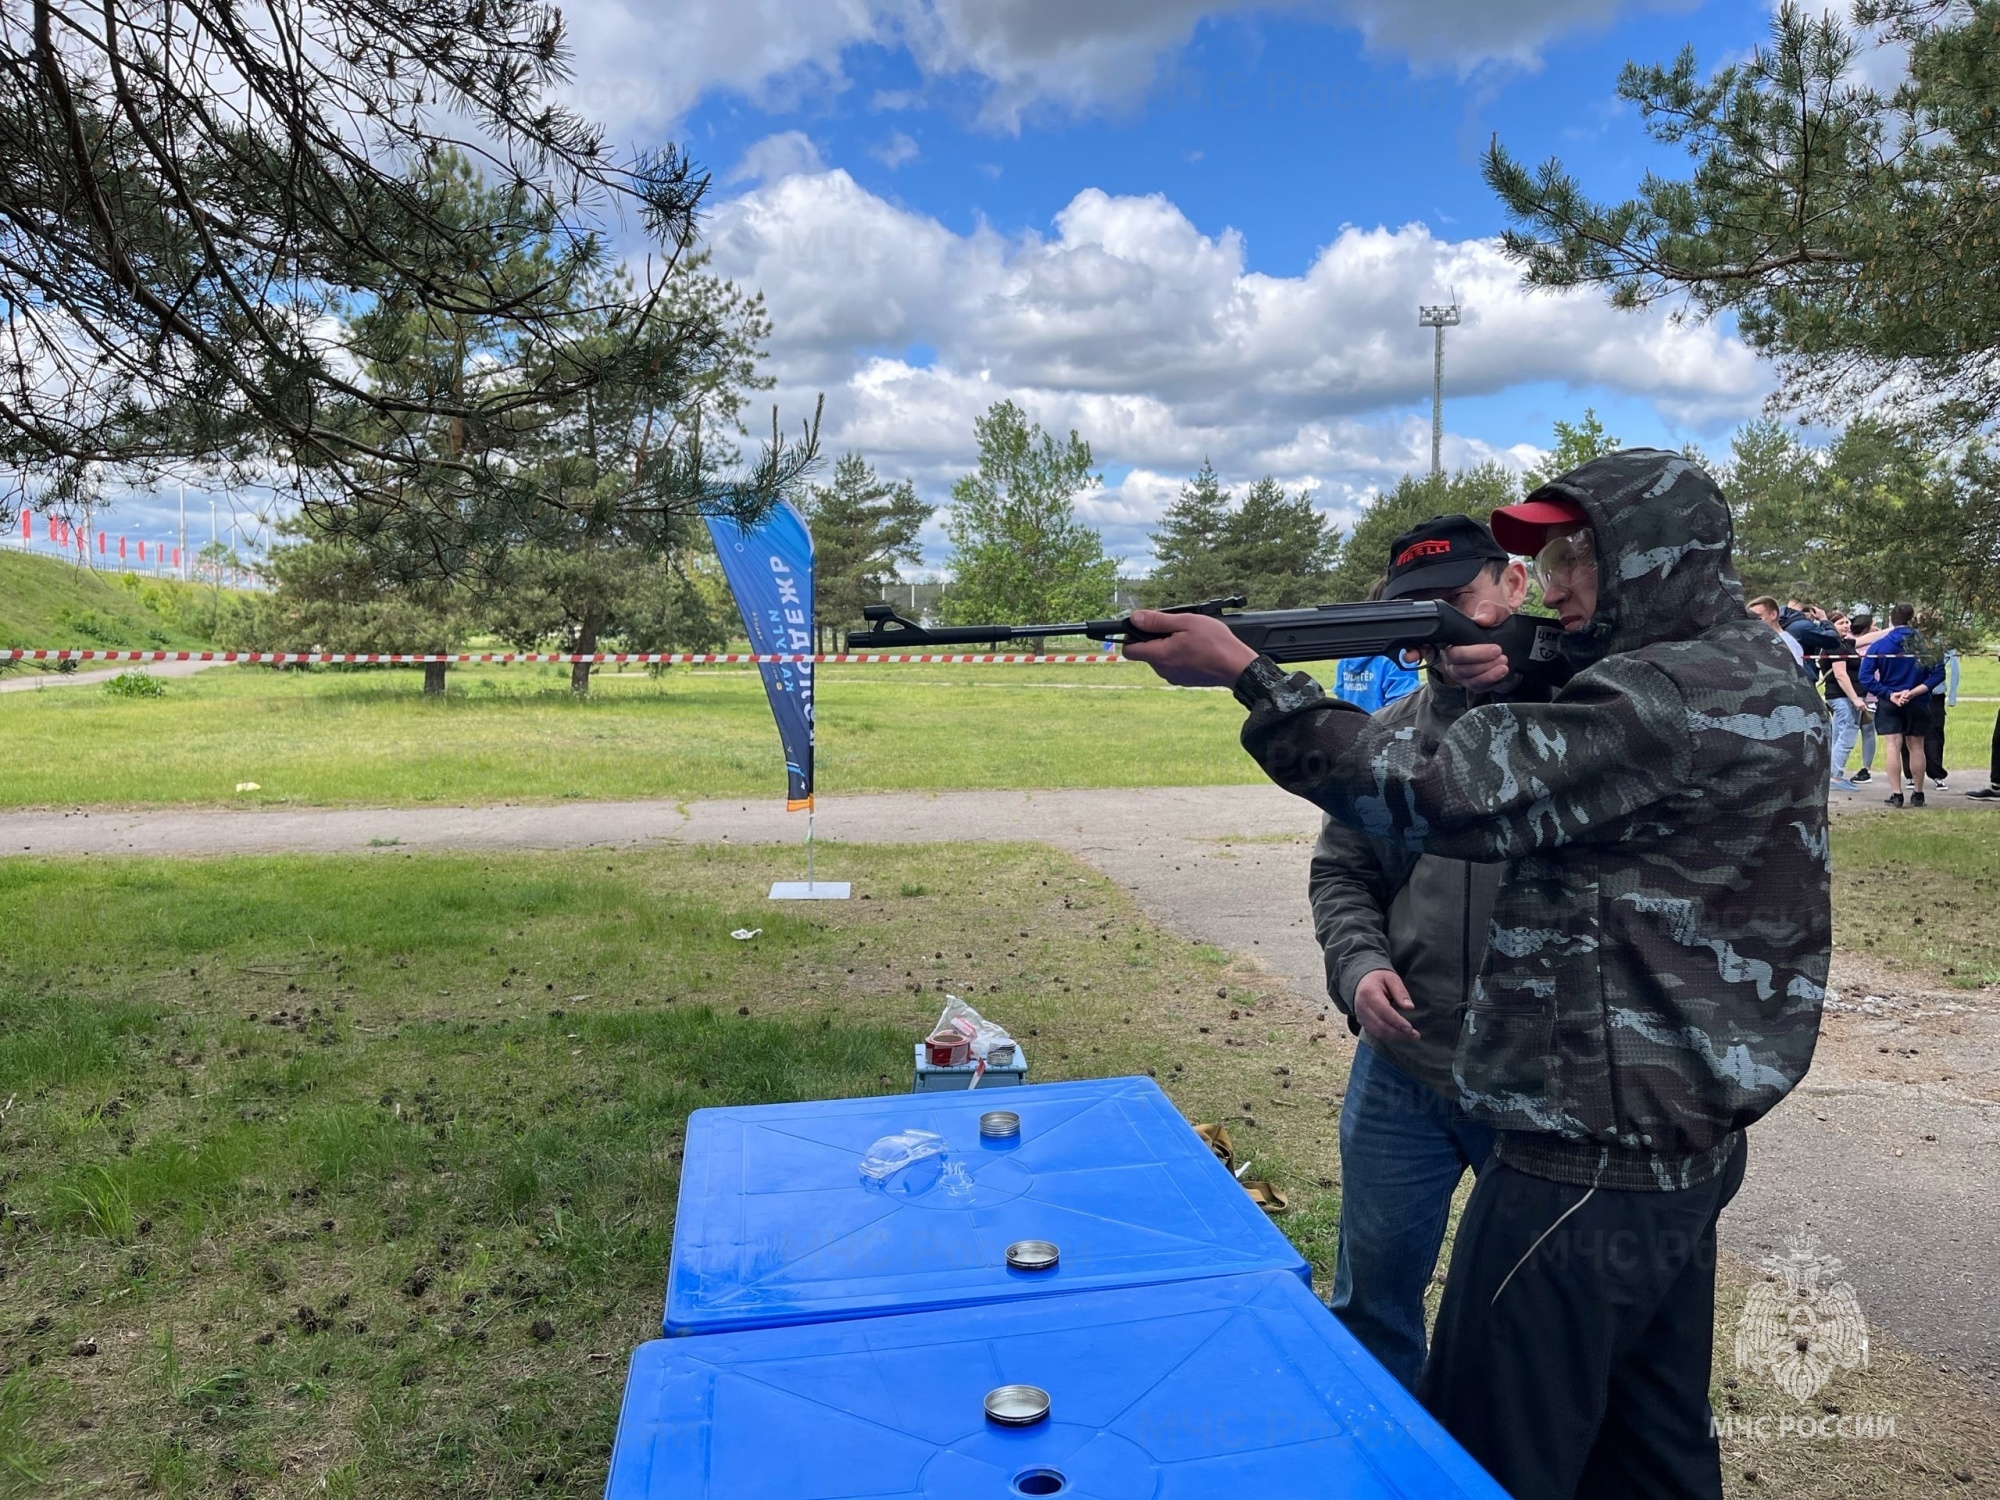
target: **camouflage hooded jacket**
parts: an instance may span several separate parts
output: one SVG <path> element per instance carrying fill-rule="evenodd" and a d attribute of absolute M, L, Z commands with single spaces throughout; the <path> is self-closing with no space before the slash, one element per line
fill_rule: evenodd
<path fill-rule="evenodd" d="M 1484 960 L 1456 1041 L 1453 1069 L 1463 1104 L 1501 1129 L 1499 1157 L 1517 1169 L 1564 1182 L 1621 1189 L 1677 1189 L 1703 1182 L 1727 1164 L 1739 1131 L 1771 1109 L 1805 1074 L 1814 1050 L 1830 952 L 1827 711 L 1774 633 L 1747 615 L 1730 557 L 1731 525 L 1722 495 L 1702 471 L 1669 452 L 1628 450 L 1592 461 L 1537 492 L 1583 505 L 1597 538 L 1599 596 L 1593 621 L 1563 643 L 1578 673 L 1549 704 L 1489 704 L 1469 710 L 1435 744 L 1327 698 L 1308 676 L 1287 676 L 1265 657 L 1246 669 L 1235 690 L 1250 712 L 1242 742 L 1276 782 L 1367 833 L 1419 851 L 1505 865 Z"/>

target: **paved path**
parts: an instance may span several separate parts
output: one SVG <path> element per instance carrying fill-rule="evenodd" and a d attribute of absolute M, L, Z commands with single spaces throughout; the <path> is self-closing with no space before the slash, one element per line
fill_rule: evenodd
<path fill-rule="evenodd" d="M 82 670 L 69 674 L 45 673 L 22 677 L 0 678 L 0 693 L 40 690 L 44 688 L 101 683 L 130 671 L 165 677 L 186 677 L 210 668 L 228 665 L 222 662 L 172 661 L 148 663 L 131 663 L 107 669 Z"/>
<path fill-rule="evenodd" d="M 1808 1082 L 1753 1133 L 1749 1179 L 1723 1222 L 1726 1246 L 1755 1261 L 1804 1228 L 1845 1262 L 1866 1314 L 1920 1350 L 2000 1379 L 2000 1299 L 1994 1285 L 2000 1178 L 2000 1005 L 1989 995 L 1929 996 L 1882 972 L 1849 969 L 1834 975 L 1841 997 Z M 1130 890 L 1151 915 L 1182 934 L 1256 958 L 1314 1005 L 1324 982 L 1302 895 L 1316 813 L 1268 785 L 1114 791 L 964 792 L 822 799 L 817 830 L 829 843 L 1038 839 L 1075 853 Z M 804 822 L 765 801 L 355 810 L 18 813 L 0 815 L 0 853 L 186 854 L 295 851 L 354 852 L 391 842 L 400 849 L 515 849 L 641 845 L 663 841 L 799 842 Z M 821 869 L 838 877 L 839 853 L 826 852 Z M 1873 808 L 1874 797 L 1842 796 L 1842 804 Z M 1942 793 L 1933 805 L 1965 804 L 1962 793 Z"/>

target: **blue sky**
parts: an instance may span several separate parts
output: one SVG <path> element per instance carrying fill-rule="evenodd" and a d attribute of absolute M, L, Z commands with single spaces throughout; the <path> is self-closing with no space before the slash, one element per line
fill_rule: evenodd
<path fill-rule="evenodd" d="M 972 460 L 972 416 L 1008 396 L 1046 425 L 1090 438 L 1107 483 L 1080 506 L 1131 570 L 1144 568 L 1149 527 L 1204 456 L 1235 486 L 1274 473 L 1343 521 L 1428 455 L 1430 343 L 1415 306 L 1457 292 L 1467 319 L 1447 340 L 1446 463 L 1533 461 L 1554 420 L 1594 406 L 1624 441 L 1726 448 L 1729 430 L 1758 411 L 1770 377 L 1727 330 L 1610 311 L 1596 295 L 1529 295 L 1492 243 L 1504 222 L 1477 169 L 1490 134 L 1532 161 L 1557 153 L 1601 195 L 1626 193 L 1649 165 L 1678 170 L 1614 93 L 1625 60 L 1665 61 L 1691 43 L 1706 66 L 1745 54 L 1767 31 L 1761 3 L 1631 4 L 1613 0 L 1308 0 L 1275 9 L 1228 0 L 759 0 L 673 5 L 602 0 L 569 9 L 577 102 L 635 147 L 679 140 L 714 174 L 707 229 L 715 269 L 765 292 L 775 327 L 768 367 L 788 421 L 825 394 L 829 449 L 857 449 L 940 505 Z M 126 503 L 121 518 L 133 534 L 169 534 L 172 499 L 162 508 Z M 942 532 L 932 525 L 926 563 L 943 562 Z"/>
<path fill-rule="evenodd" d="M 1764 396 L 1767 374 L 1723 329 L 1671 329 L 1664 315 L 1616 315 L 1589 295 L 1564 303 L 1523 293 L 1490 244 L 1504 220 L 1479 176 L 1479 154 L 1493 133 L 1531 161 L 1557 153 L 1597 192 L 1625 193 L 1647 167 L 1678 168 L 1614 93 L 1625 60 L 1668 60 L 1690 43 L 1705 62 L 1741 56 L 1766 33 L 1768 12 L 1742 3 L 1647 8 L 1569 0 L 1496 6 L 1432 0 L 1398 6 L 1303 6 L 1280 11 L 1184 5 L 1181 28 L 1127 36 L 1120 6 L 993 5 L 942 38 L 889 24 L 771 75 L 703 90 L 681 119 L 681 139 L 718 174 L 712 229 L 718 267 L 766 291 L 777 323 L 774 364 L 790 408 L 825 390 L 833 446 L 858 448 L 944 505 L 950 480 L 971 461 L 970 415 L 1006 394 L 1054 429 L 1074 425 L 1093 442 L 1108 488 L 1082 507 L 1132 569 L 1144 567 L 1149 525 L 1204 455 L 1238 486 L 1268 471 L 1314 492 L 1343 521 L 1405 469 L 1427 462 L 1429 335 L 1416 325 L 1416 302 L 1460 294 L 1468 324 L 1447 337 L 1447 462 L 1530 462 L 1554 420 L 1593 406 L 1625 441 L 1721 447 Z M 1225 330 L 1265 293 L 1264 332 L 1303 318 L 1319 351 L 1278 336 L 1234 341 Z M 1214 390 L 1201 389 L 1203 352 L 1214 353 Z M 1340 243 L 1340 273 L 1313 285 Z M 942 537 L 933 527 L 926 562 L 943 562 Z"/>

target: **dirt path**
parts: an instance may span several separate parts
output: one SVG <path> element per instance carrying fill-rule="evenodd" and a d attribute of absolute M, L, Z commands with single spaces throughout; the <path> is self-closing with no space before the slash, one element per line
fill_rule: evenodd
<path fill-rule="evenodd" d="M 186 677 L 210 668 L 227 665 L 221 662 L 176 661 L 172 662 L 137 663 L 105 669 L 97 669 L 65 674 L 51 673 L 15 678 L 0 679 L 0 693 L 28 691 L 65 686 L 78 686 L 101 683 L 131 671 L 164 677 Z"/>
<path fill-rule="evenodd" d="M 1723 1221 L 1726 1247 L 1754 1262 L 1802 1229 L 1843 1260 L 1866 1314 L 1921 1352 L 2000 1381 L 2000 1298 L 1994 1287 L 2000 1178 L 2000 997 L 1989 992 L 1932 994 L 1897 973 L 1841 958 L 1835 968 L 1837 993 L 1813 1072 L 1797 1094 L 1754 1130 L 1747 1185 Z M 1133 892 L 1147 912 L 1177 932 L 1257 959 L 1311 1005 L 1323 994 L 1323 977 L 1302 894 L 1316 813 L 1273 787 L 1241 786 L 1110 791 L 902 794 L 822 800 L 817 829 L 825 842 L 1043 840 L 1078 855 Z M 298 851 L 351 853 L 371 849 L 517 849 L 641 845 L 657 841 L 800 842 L 805 820 L 764 803 L 712 802 L 370 810 L 95 812 L 0 814 L 0 853 L 183 854 Z M 820 873 L 839 879 L 839 851 L 824 851 Z"/>

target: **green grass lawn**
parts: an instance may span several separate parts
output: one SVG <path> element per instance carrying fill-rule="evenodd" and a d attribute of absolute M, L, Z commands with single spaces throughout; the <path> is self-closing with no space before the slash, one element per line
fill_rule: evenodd
<path fill-rule="evenodd" d="M 25 648 L 130 649 L 200 649 L 210 644 L 202 627 L 210 594 L 200 587 L 164 578 L 75 567 L 54 557 L 0 550 L 0 646 Z M 29 662 L 16 671 L 54 671 Z"/>
<path fill-rule="evenodd" d="M 685 1116 L 698 1106 L 908 1090 L 912 1043 L 934 1020 L 948 986 L 1018 1030 L 1039 1079 L 1154 1071 L 1194 1118 L 1227 1119 L 1242 1151 L 1291 1191 L 1304 1244 L 1322 1264 L 1331 1253 L 1334 1111 L 1345 1052 L 1272 1017 L 1265 981 L 1230 971 L 1225 956 L 1151 929 L 1122 894 L 1075 862 L 1039 847 L 843 849 L 858 899 L 839 907 L 773 908 L 763 891 L 792 856 L 779 850 L 668 850 L 643 855 L 0 861 L 0 1494 L 230 1496 L 599 1494 L 630 1347 L 658 1334 Z"/>
<path fill-rule="evenodd" d="M 169 682 L 163 698 L 120 701 L 89 685 L 0 697 L 0 807 L 93 804 L 390 804 L 784 795 L 783 762 L 769 709 L 753 669 L 674 669 L 657 679 L 641 674 L 601 677 L 585 702 L 567 692 L 567 670 L 520 667 L 452 671 L 453 689 L 442 701 L 423 699 L 417 672 L 295 672 L 228 667 Z M 1242 710 L 1224 693 L 1171 690 L 1137 665 L 1090 667 L 829 667 L 819 677 L 817 777 L 822 793 L 979 787 L 1077 787 L 1242 783 L 1262 776 L 1235 743 Z M 247 780 L 262 790 L 239 798 L 232 789 Z"/>
<path fill-rule="evenodd" d="M 707 668 L 600 676 L 588 700 L 574 700 L 563 668 L 454 668 L 443 700 L 424 700 L 416 671 L 287 671 L 230 667 L 168 682 L 160 699 L 118 699 L 91 685 L 0 696 L 0 807 L 95 805 L 372 805 L 783 796 L 782 754 L 759 680 L 751 669 Z M 826 794 L 897 790 L 1243 784 L 1262 777 L 1236 743 L 1242 712 L 1226 693 L 1172 690 L 1138 665 L 1080 667 L 823 667 L 817 704 L 819 789 Z M 1982 773 L 1996 709 L 2000 698 L 2000 664 L 1973 662 L 1950 722 L 1950 763 L 1968 780 Z M 259 792 L 236 794 L 240 782 L 257 782 Z"/>
<path fill-rule="evenodd" d="M 1952 986 L 2000 985 L 2000 826 L 1989 810 L 1945 811 L 1930 809 L 1841 819 L 1837 825 L 1834 844 L 1836 940 L 1846 949 L 1889 959 L 1939 977 Z"/>

